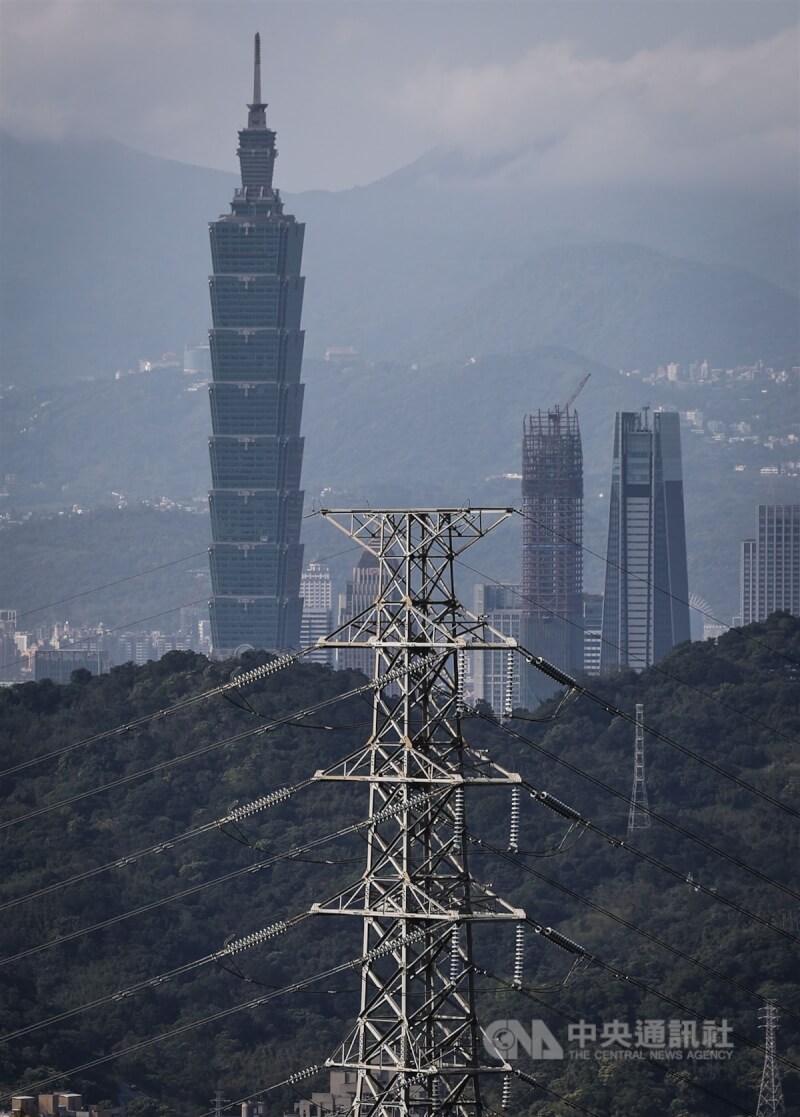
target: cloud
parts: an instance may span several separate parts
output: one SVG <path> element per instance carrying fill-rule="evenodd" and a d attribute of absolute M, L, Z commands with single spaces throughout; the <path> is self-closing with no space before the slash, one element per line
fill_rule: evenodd
<path fill-rule="evenodd" d="M 664 181 L 795 184 L 797 165 L 797 29 L 720 44 L 727 29 L 715 26 L 701 37 L 690 26 L 709 4 L 513 3 L 329 2 L 129 0 L 0 0 L 0 126 L 20 137 L 74 138 L 109 136 L 150 153 L 235 171 L 236 136 L 250 88 L 249 55 L 253 31 L 261 28 L 265 62 L 264 86 L 280 141 L 279 183 L 288 191 L 308 187 L 343 188 L 388 174 L 436 146 L 452 147 L 476 162 L 503 155 L 504 173 L 525 182 Z M 743 0 L 730 8 L 752 14 L 774 6 L 745 4 Z"/>
<path fill-rule="evenodd" d="M 490 156 L 517 153 L 511 166 L 518 177 L 533 173 L 544 183 L 624 179 L 628 181 L 764 181 L 771 176 L 785 185 L 796 181 L 798 164 L 798 35 L 792 28 L 762 41 L 731 47 L 698 47 L 675 41 L 616 60 L 589 56 L 567 41 L 537 45 L 512 62 L 446 68 L 427 65 L 406 79 L 395 100 L 395 110 L 432 143 L 455 148 L 478 161 Z"/>
<path fill-rule="evenodd" d="M 5 123 L 19 132 L 47 138 L 102 134 L 118 136 L 129 128 L 134 117 L 143 131 L 162 131 L 174 127 L 158 85 L 159 78 L 187 65 L 187 43 L 196 51 L 204 30 L 192 18 L 189 4 L 92 4 L 46 0 L 17 1 L 6 5 L 3 22 L 2 64 L 5 75 L 1 85 L 0 108 Z"/>

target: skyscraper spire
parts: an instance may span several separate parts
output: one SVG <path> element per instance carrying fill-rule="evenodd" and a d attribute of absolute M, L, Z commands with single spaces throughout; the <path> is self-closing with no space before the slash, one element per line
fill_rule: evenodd
<path fill-rule="evenodd" d="M 254 70 L 253 93 L 253 107 L 262 104 L 261 97 L 261 61 L 260 38 L 260 33 L 256 32 L 254 39 Z"/>
<path fill-rule="evenodd" d="M 266 111 L 267 104 L 262 100 L 261 83 L 261 52 L 260 33 L 256 32 L 254 38 L 253 96 L 253 101 L 248 106 L 249 111 L 247 129 L 266 129 Z"/>

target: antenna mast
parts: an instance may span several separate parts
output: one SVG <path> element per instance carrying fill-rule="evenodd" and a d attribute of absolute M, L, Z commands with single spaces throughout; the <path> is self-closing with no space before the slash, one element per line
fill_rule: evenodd
<path fill-rule="evenodd" d="M 261 95 L 261 60 L 260 33 L 256 32 L 254 42 L 254 73 L 253 96 L 253 104 L 258 105 L 262 104 Z"/>

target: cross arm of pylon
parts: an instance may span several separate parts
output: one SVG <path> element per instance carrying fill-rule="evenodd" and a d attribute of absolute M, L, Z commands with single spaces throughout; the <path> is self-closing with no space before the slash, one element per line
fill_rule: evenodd
<path fill-rule="evenodd" d="M 375 784 L 418 784 L 425 785 L 436 784 L 445 787 L 476 785 L 504 785 L 517 786 L 522 783 L 522 777 L 517 773 L 508 771 L 492 761 L 486 753 L 468 746 L 464 748 L 465 758 L 471 761 L 472 775 L 453 771 L 436 762 L 430 757 L 418 756 L 419 771 L 413 775 L 399 773 L 390 766 L 383 773 L 374 772 L 372 762 L 376 747 L 372 741 L 364 747 L 326 769 L 320 769 L 312 776 L 315 782 L 357 782 Z"/>
<path fill-rule="evenodd" d="M 468 641 L 469 650 L 506 650 L 519 648 L 518 641 L 514 637 L 504 634 L 492 626 L 485 617 L 473 613 L 462 606 L 459 611 L 462 626 L 465 634 L 474 637 Z M 483 634 L 482 639 L 476 639 L 474 634 L 479 632 Z M 487 639 L 487 634 L 491 635 L 491 640 Z"/>
<path fill-rule="evenodd" d="M 320 508 L 320 515 L 342 532 L 377 557 L 389 554 L 394 541 L 404 548 L 407 541 L 402 533 L 408 518 L 424 523 L 426 544 L 429 548 L 434 541 L 446 536 L 448 548 L 455 556 L 515 513 L 515 508 L 465 508 L 399 509 L 352 509 L 344 510 Z M 464 546 L 456 547 L 458 541 L 463 541 Z"/>

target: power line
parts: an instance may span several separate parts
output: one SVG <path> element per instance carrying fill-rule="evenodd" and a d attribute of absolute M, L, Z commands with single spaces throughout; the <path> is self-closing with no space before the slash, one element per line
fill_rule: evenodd
<path fill-rule="evenodd" d="M 479 850 L 486 850 L 518 868 L 527 874 L 557 889 L 572 898 L 577 900 L 642 937 L 719 979 L 761 1001 L 763 1000 L 761 994 L 682 950 L 669 944 L 657 936 L 605 908 L 601 905 L 542 873 L 520 859 L 525 855 L 503 850 L 480 838 L 470 834 L 470 839 Z M 778 1005 L 786 1015 L 800 1021 L 800 1016 Z M 800 1070 L 800 1066 L 785 1060 L 793 1068 Z"/>
<path fill-rule="evenodd" d="M 576 691 L 602 707 L 605 711 L 616 715 L 636 726 L 636 718 L 593 692 L 571 676 L 517 644 L 516 649 L 523 655 L 527 662 L 561 685 Z M 800 819 L 799 811 L 766 792 L 760 790 L 751 784 L 650 726 L 644 725 L 644 729 L 653 736 L 735 783 L 739 786 L 795 818 Z M 653 663 L 648 669 L 655 671 L 715 702 L 725 708 L 800 747 L 800 742 L 778 729 L 747 715 L 712 695 L 666 671 Z M 462 566 L 499 586 L 503 584 L 458 559 Z M 542 606 L 554 616 L 581 629 L 582 627 L 553 611 Z"/>
<path fill-rule="evenodd" d="M 738 786 L 773 806 L 800 820 L 800 811 L 724 769 L 712 761 L 651 726 L 642 723 L 644 730 L 652 736 L 734 783 Z M 609 713 L 611 713 L 636 726 L 636 717 L 598 695 L 582 684 L 551 664 L 518 645 L 517 650 L 525 657 L 528 662 L 562 685 L 573 688 Z M 800 748 L 800 742 L 796 742 Z"/>
<path fill-rule="evenodd" d="M 311 647 L 275 658 L 258 668 L 251 670 L 231 681 L 195 695 L 127 722 L 122 723 L 60 748 L 14 765 L 0 772 L 0 779 L 26 769 L 40 763 L 60 758 L 74 751 L 114 736 L 139 728 L 153 721 L 162 720 L 197 703 L 214 697 L 223 696 L 230 691 L 238 691 L 244 686 L 262 679 L 292 664 L 311 651 Z"/>
<path fill-rule="evenodd" d="M 229 943 L 219 950 L 189 963 L 185 963 L 157 976 L 140 981 L 129 987 L 119 990 L 37 1022 L 0 1036 L 0 1043 L 19 1038 L 38 1030 L 72 1018 L 83 1013 L 132 996 L 147 989 L 155 988 L 168 981 L 184 975 L 213 962 L 218 963 L 226 958 L 259 945 L 299 924 L 313 913 L 306 911 L 284 921 L 280 921 L 258 931 Z"/>
<path fill-rule="evenodd" d="M 692 1079 L 688 1074 L 676 1070 L 655 1060 L 648 1060 L 647 1065 L 654 1067 L 664 1074 L 675 1078 L 691 1088 L 723 1102 L 736 1110 L 737 1117 L 757 1117 L 752 1111 L 742 1109 L 740 1104 Z M 529 989 L 502 978 L 484 969 L 478 969 L 477 972 L 507 989 L 516 993 L 550 1011 L 571 1023 L 580 1023 L 575 1017 L 544 1000 Z"/>
<path fill-rule="evenodd" d="M 268 734 L 278 728 L 291 723 L 297 718 L 318 712 L 341 701 L 381 687 L 405 674 L 419 674 L 426 663 L 426 659 L 419 659 L 407 667 L 395 668 L 361 686 L 324 700 L 302 711 L 296 711 L 286 717 L 227 738 L 209 744 L 170 760 L 164 761 L 57 802 L 16 817 L 0 824 L 0 831 L 102 792 L 121 786 L 136 779 L 164 770 L 190 759 L 194 759 L 224 746 L 237 743 L 249 737 Z M 243 680 L 236 680 L 241 686 Z M 263 670 L 258 668 L 253 674 Z"/>
<path fill-rule="evenodd" d="M 289 1086 L 296 1082 L 320 1072 L 323 1068 L 319 1066 L 313 1066 L 294 1074 L 270 1086 L 261 1088 L 251 1094 L 237 1099 L 229 1104 L 229 1107 L 238 1107 L 248 1102 L 256 1100 L 264 1095 L 282 1087 Z M 199 1117 L 215 1117 L 215 1110 L 203 1112 Z M 342 1117 L 348 1117 L 347 1113 Z"/>
<path fill-rule="evenodd" d="M 262 870 L 287 860 L 292 860 L 331 841 L 359 832 L 370 823 L 368 819 L 312 840 L 300 846 L 255 863 L 249 864 L 231 872 L 179 891 L 159 900 L 147 904 L 36 946 L 28 948 L 12 956 L 0 959 L 0 967 L 18 961 L 54 947 L 154 910 L 168 903 L 188 897 L 204 890 Z"/>
<path fill-rule="evenodd" d="M 618 969 L 553 929 L 544 926 L 527 916 L 523 921 L 536 932 L 555 945 L 571 954 L 588 962 L 609 973 L 616 979 L 635 986 L 645 992 L 662 1000 L 700 1020 L 705 1020 L 705 1015 L 690 1008 L 682 1002 L 655 988 L 626 972 Z M 742 1042 L 758 1051 L 763 1053 L 765 1048 L 730 1028 L 730 1033 Z"/>
<path fill-rule="evenodd" d="M 123 786 L 137 779 L 164 771 L 188 760 L 196 759 L 220 748 L 238 743 L 250 737 L 267 734 L 292 722 L 299 714 L 294 713 L 267 725 L 261 725 L 224 739 L 213 742 L 186 753 L 100 785 L 88 790 L 36 809 L 25 814 L 0 823 L 0 831 L 7 829 L 48 813 L 54 810 L 73 805 L 88 797 Z M 310 708 L 307 712 L 313 713 L 354 695 L 354 690 L 323 701 Z"/>
<path fill-rule="evenodd" d="M 675 878 L 685 882 L 686 878 L 682 873 L 623 840 L 616 838 L 554 798 L 541 792 L 536 792 L 540 799 L 559 813 L 569 812 L 563 816 L 575 819 L 602 835 L 613 847 L 627 850 L 639 858 L 665 871 Z M 472 714 L 490 722 L 510 736 L 613 795 L 627 801 L 627 797 L 557 754 L 553 753 L 494 718 L 472 708 Z M 780 936 L 800 945 L 800 938 L 727 898 L 717 891 L 704 885 L 699 881 L 693 881 L 693 887 L 697 890 L 768 928 Z M 703 840 L 664 819 L 667 825 L 688 837 L 706 844 Z M 712 851 L 726 858 L 726 853 L 714 846 L 708 846 Z M 770 878 L 766 878 L 768 882 L 781 886 Z M 653 818 L 662 818 L 654 813 Z"/>
<path fill-rule="evenodd" d="M 488 722 L 541 754 L 556 761 L 618 799 L 629 802 L 628 796 L 561 757 L 548 751 L 544 747 L 512 729 L 507 723 L 475 707 L 465 707 L 465 712 Z M 796 899 L 800 899 L 800 894 L 795 889 L 776 880 L 691 831 L 672 821 L 654 810 L 649 810 L 650 817 L 726 860 Z M 584 819 L 577 812 L 573 812 L 576 818 Z"/>
<path fill-rule="evenodd" d="M 4 769 L 0 774 L 0 779 L 8 775 L 14 775 L 33 765 L 56 759 L 79 748 L 93 744 L 117 733 L 121 733 L 133 728 L 138 728 L 157 718 L 167 717 L 175 712 L 200 701 L 228 694 L 232 690 L 238 691 L 245 683 L 245 679 L 253 682 L 253 671 L 248 671 L 245 676 L 238 676 L 237 679 L 221 686 L 202 691 L 202 694 L 196 695 L 173 704 L 152 714 L 148 714 L 104 731 L 82 739 L 53 752 L 43 754 Z M 176 612 L 180 609 L 187 609 L 208 599 L 199 597 L 196 601 L 190 601 L 173 609 L 169 609 L 162 613 L 154 613 L 149 617 L 144 617 L 136 621 L 129 621 L 107 631 L 114 632 L 129 627 L 133 624 L 139 624 L 146 620 L 152 620 L 157 617 L 162 617 L 165 613 Z M 338 556 L 357 549 L 354 547 L 344 547 L 342 551 L 336 551 L 330 555 L 325 555 L 319 562 L 325 562 Z M 314 650 L 315 645 L 310 646 L 292 654 L 292 660 L 301 658 Z M 12 663 L 4 663 L 0 668 L 12 666 Z M 20 662 L 23 657 L 12 662 Z M 278 657 L 283 661 L 284 657 Z"/>
<path fill-rule="evenodd" d="M 566 1104 L 571 1108 L 577 1111 L 588 1115 L 588 1117 L 600 1117 L 595 1111 L 587 1108 L 573 1099 L 568 1098 L 543 1082 L 541 1080 L 518 1069 L 513 1069 L 510 1073 L 520 1080 L 533 1087 L 531 1093 L 538 1089 L 556 1098 Z"/>
<path fill-rule="evenodd" d="M 691 1015 L 699 1020 L 703 1020 L 706 1016 L 686 1005 L 681 1001 L 637 978 L 628 973 L 619 971 L 618 969 L 594 955 L 588 955 L 591 962 L 609 973 L 617 979 L 622 980 L 659 999 Z M 746 1045 L 759 1052 L 764 1053 L 764 1047 L 732 1029 L 730 1034 Z M 783 1059 L 791 1068 L 800 1070 L 800 1066 L 787 1059 Z"/>
<path fill-rule="evenodd" d="M 160 612 L 126 622 L 105 630 L 105 633 L 111 633 L 130 628 L 135 625 L 173 613 L 184 608 L 189 608 L 207 602 L 207 596 L 202 598 L 193 600 Z M 78 637 L 57 650 L 67 650 L 75 647 L 84 641 L 86 637 Z M 0 670 L 13 666 L 26 660 L 27 656 L 20 656 L 13 660 L 1 665 Z"/>
<path fill-rule="evenodd" d="M 137 1052 L 155 1044 L 178 1036 L 205 1024 L 212 1023 L 242 1011 L 261 1006 L 287 993 L 299 992 L 319 980 L 359 967 L 362 963 L 363 958 L 357 958 L 309 977 L 290 984 L 237 1005 L 217 1011 L 198 1020 L 187 1023 L 119 1050 L 92 1060 L 36 1082 L 28 1084 L 14 1093 L 31 1093 L 61 1078 L 71 1077 L 105 1063 Z M 6 1099 L 13 1095 L 4 1095 Z"/>
<path fill-rule="evenodd" d="M 216 830 L 224 830 L 224 826 L 234 824 L 292 796 L 315 781 L 312 777 L 292 786 L 279 789 L 249 804 L 231 809 L 228 814 L 172 837 L 160 840 L 147 847 L 122 856 L 104 864 L 7 901 L 0 903 L 0 913 L 8 909 L 55 892 L 62 888 L 75 885 L 111 869 L 126 867 L 151 854 L 163 852 L 183 842 Z"/>
<path fill-rule="evenodd" d="M 18 619 L 56 606 L 81 597 L 90 595 L 140 577 L 207 554 L 206 549 L 119 579 L 58 600 L 17 614 Z M 207 602 L 207 596 L 161 612 L 129 621 L 105 630 L 110 634 L 177 611 Z M 358 548 L 350 547 L 322 557 L 318 561 L 325 562 Z M 20 656 L 0 666 L 0 671 L 25 661 L 28 657 Z M 86 637 L 78 637 L 61 647 L 65 649 L 72 648 L 84 641 Z M 320 514 L 315 512 L 307 515 L 304 518 Z"/>
<path fill-rule="evenodd" d="M 650 817 L 699 845 L 703 848 L 721 857 L 766 883 L 794 898 L 800 900 L 800 893 L 791 887 L 771 877 L 691 831 L 688 830 L 655 811 L 649 810 Z M 581 769 L 573 768 L 576 772 L 619 799 L 628 802 L 627 796 Z M 521 735 L 514 734 L 516 738 L 544 754 L 555 758 L 555 756 Z M 476 716 L 484 717 L 509 733 L 514 732 L 506 725 L 476 711 Z M 603 836 L 612 841 L 618 841 L 603 831 Z M 593 823 L 584 822 L 588 827 L 596 829 Z M 530 790 L 537 795 L 541 794 L 535 789 Z M 569 766 L 565 760 L 565 766 Z"/>
<path fill-rule="evenodd" d="M 727 703 L 718 697 L 673 674 L 658 664 L 647 664 L 644 657 L 634 655 L 633 658 L 639 661 L 650 671 L 655 671 L 698 694 L 706 700 L 714 702 L 737 716 L 758 726 L 800 748 L 800 742 L 783 731 Z M 584 632 L 582 625 L 512 588 L 512 592 L 521 600 L 530 602 L 556 618 Z M 460 565 L 499 587 L 505 585 L 483 572 L 459 559 Z M 601 642 L 612 648 L 621 651 L 620 646 L 601 636 Z M 800 812 L 790 812 L 800 819 Z M 583 687 L 581 692 L 590 693 Z M 728 774 L 729 778 L 734 778 Z"/>
<path fill-rule="evenodd" d="M 141 858 L 151 854 L 164 852 L 183 842 L 219 829 L 228 836 L 232 836 L 224 828 L 229 825 L 236 826 L 239 822 L 283 801 L 316 782 L 318 777 L 314 775 L 290 786 L 277 789 L 249 803 L 231 808 L 227 814 L 171 837 L 160 840 L 147 847 L 125 854 L 101 865 L 6 901 L 0 904 L 0 912 L 50 894 L 64 887 L 72 886 L 112 869 L 125 867 L 138 862 Z M 245 842 L 250 848 L 259 849 L 252 842 Z M 344 762 L 361 753 L 360 749 Z"/>
<path fill-rule="evenodd" d="M 25 611 L 17 614 L 17 620 L 25 617 L 85 596 L 88 596 L 106 589 L 114 587 L 127 582 L 207 554 L 207 549 L 190 554 L 145 570 L 89 589 Z"/>

